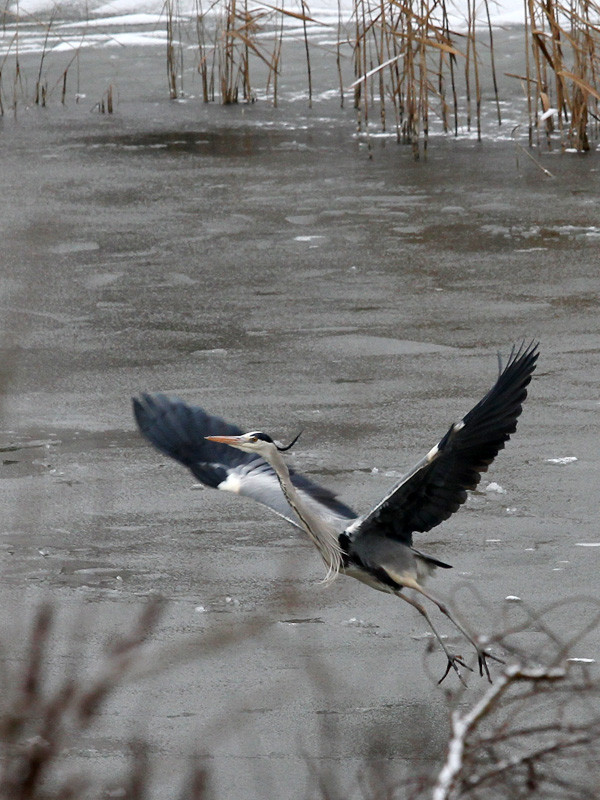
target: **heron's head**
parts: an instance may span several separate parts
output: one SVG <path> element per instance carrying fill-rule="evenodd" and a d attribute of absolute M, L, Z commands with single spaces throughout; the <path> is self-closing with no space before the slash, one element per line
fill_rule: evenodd
<path fill-rule="evenodd" d="M 274 441 L 269 435 L 259 431 L 253 431 L 244 434 L 231 436 L 207 436 L 206 439 L 211 441 L 228 445 L 248 453 L 256 453 L 264 457 L 274 450 L 284 451 L 290 449 L 300 436 L 299 433 L 289 445 L 285 447 Z"/>

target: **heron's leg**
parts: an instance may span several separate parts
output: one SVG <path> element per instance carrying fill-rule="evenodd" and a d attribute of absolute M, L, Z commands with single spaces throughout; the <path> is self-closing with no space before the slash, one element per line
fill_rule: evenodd
<path fill-rule="evenodd" d="M 414 607 L 426 620 L 429 626 L 442 648 L 447 658 L 448 662 L 446 670 L 444 674 L 438 683 L 441 683 L 447 676 L 451 668 L 455 670 L 462 684 L 466 687 L 466 683 L 462 676 L 458 666 L 459 665 L 471 671 L 474 671 L 466 664 L 465 664 L 461 657 L 452 655 L 449 651 L 440 635 L 434 625 L 425 607 L 413 599 L 403 594 L 399 590 L 396 595 Z"/>
<path fill-rule="evenodd" d="M 482 677 L 484 672 L 489 682 L 492 682 L 486 659 L 489 658 L 500 663 L 505 663 L 503 660 L 483 649 L 473 638 L 458 620 L 454 616 L 449 609 L 447 605 L 419 585 L 415 585 L 410 588 L 412 588 L 433 602 L 439 609 L 455 626 L 476 650 L 478 656 L 479 672 Z"/>

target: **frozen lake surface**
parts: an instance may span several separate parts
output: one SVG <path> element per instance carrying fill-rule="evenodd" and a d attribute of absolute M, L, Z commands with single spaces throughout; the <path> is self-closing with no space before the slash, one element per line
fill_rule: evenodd
<path fill-rule="evenodd" d="M 82 102 L 25 108 L 1 120 L 2 182 L 0 205 L 4 386 L 1 485 L 3 499 L 1 604 L 3 629 L 18 638 L 38 601 L 51 598 L 61 614 L 51 665 L 59 673 L 79 657 L 92 664 L 108 636 L 129 626 L 136 609 L 154 592 L 169 600 L 155 640 L 167 644 L 266 616 L 263 633 L 224 651 L 210 652 L 162 677 L 125 687 L 105 709 L 98 728 L 69 752 L 72 764 L 111 775 L 125 763 L 124 744 L 135 732 L 150 738 L 160 797 L 171 796 L 194 751 L 210 769 L 216 796 L 242 799 L 308 797 L 315 782 L 311 768 L 340 775 L 348 797 L 361 796 L 354 780 L 365 762 L 395 779 L 434 769 L 445 751 L 447 717 L 445 693 L 435 684 L 445 665 L 439 650 L 428 654 L 423 620 L 403 604 L 346 578 L 324 587 L 320 559 L 295 531 L 257 505 L 196 487 L 191 476 L 144 444 L 134 428 L 129 397 L 142 391 L 166 391 L 239 423 L 285 440 L 305 428 L 294 454 L 295 466 L 364 511 L 489 389 L 497 373 L 496 351 L 507 354 L 513 342 L 538 336 L 542 353 L 518 431 L 466 507 L 416 545 L 456 566 L 431 582 L 438 594 L 452 598 L 474 631 L 492 631 L 520 600 L 534 607 L 582 594 L 598 594 L 598 450 L 600 354 L 599 157 L 554 153 L 537 156 L 554 177 L 546 177 L 509 139 L 485 143 L 437 138 L 421 163 L 389 139 L 374 140 L 371 153 L 353 136 L 352 113 L 324 95 L 310 112 L 300 100 L 303 76 L 286 78 L 287 99 L 278 110 L 264 103 L 226 108 L 164 99 L 162 52 L 145 47 L 110 50 L 111 78 L 106 77 L 107 51 L 90 49 L 81 64 Z M 90 112 L 110 81 L 119 86 L 119 104 L 113 116 Z M 557 633 L 566 635 L 580 624 L 581 607 L 567 607 Z M 598 632 L 573 657 L 598 658 Z M 472 677 L 468 698 L 482 690 Z M 454 647 L 454 632 L 439 622 Z"/>

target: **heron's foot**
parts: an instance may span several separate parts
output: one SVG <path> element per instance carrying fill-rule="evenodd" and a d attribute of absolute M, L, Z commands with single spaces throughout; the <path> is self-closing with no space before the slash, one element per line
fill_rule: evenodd
<path fill-rule="evenodd" d="M 476 647 L 478 658 L 479 673 L 481 677 L 485 676 L 490 683 L 492 683 L 489 668 L 487 663 L 487 659 L 490 659 L 499 663 L 503 664 L 507 663 L 504 660 L 479 647 Z"/>
<path fill-rule="evenodd" d="M 454 669 L 461 683 L 467 688 L 467 685 L 460 671 L 459 666 L 472 672 L 474 671 L 469 665 L 465 663 L 461 656 L 455 656 L 447 653 L 447 660 L 448 658 L 446 669 L 442 677 L 438 682 L 438 685 L 442 683 L 448 675 L 451 669 Z"/>

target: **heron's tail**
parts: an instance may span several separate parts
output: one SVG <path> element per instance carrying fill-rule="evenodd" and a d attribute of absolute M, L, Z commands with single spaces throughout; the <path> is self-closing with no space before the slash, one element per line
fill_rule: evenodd
<path fill-rule="evenodd" d="M 452 568 L 452 566 L 435 558 L 413 548 L 411 549 L 416 558 L 417 565 L 418 579 L 420 581 L 432 575 L 438 567 L 446 569 Z"/>

